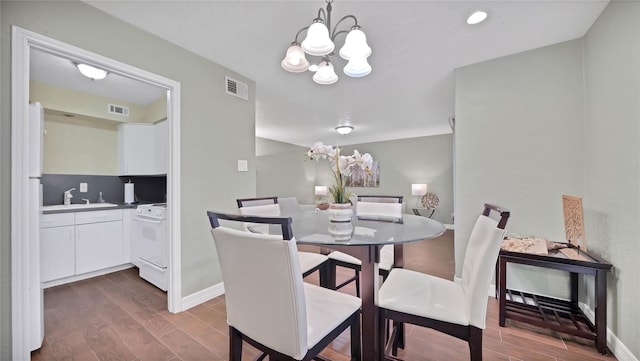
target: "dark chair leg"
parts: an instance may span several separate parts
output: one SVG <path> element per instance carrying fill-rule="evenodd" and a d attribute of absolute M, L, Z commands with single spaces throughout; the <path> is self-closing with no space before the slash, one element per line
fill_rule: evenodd
<path fill-rule="evenodd" d="M 389 325 L 388 327 L 390 321 L 385 317 L 385 313 L 384 309 L 379 309 L 378 316 L 378 336 L 379 340 L 378 351 L 378 359 L 381 361 L 385 361 L 386 357 L 385 352 L 386 346 L 389 339 Z"/>
<path fill-rule="evenodd" d="M 395 330 L 395 335 L 393 332 L 391 333 L 393 337 L 392 344 L 392 355 L 397 357 L 398 351 L 399 346 L 400 348 L 400 344 L 402 344 L 402 348 L 404 348 L 404 340 L 400 341 L 401 340 L 399 339 L 404 337 L 404 323 L 400 322 L 394 320 L 392 323 L 393 327 L 393 330 Z"/>
<path fill-rule="evenodd" d="M 479 328 L 473 326 L 469 326 L 469 340 L 468 340 L 470 352 L 470 361 L 482 361 L 482 334 L 483 330 Z"/>
<path fill-rule="evenodd" d="M 360 321 L 360 317 L 359 313 L 358 313 L 350 327 L 351 345 L 351 361 L 360 361 L 362 356 L 361 345 L 361 334 Z"/>
<path fill-rule="evenodd" d="M 395 325 L 393 326 L 397 328 L 397 336 L 394 340 L 394 349 L 395 351 L 394 356 L 397 355 L 397 349 L 400 348 L 404 349 L 405 347 L 405 324 L 401 322 L 397 322 L 393 324 Z"/>
<path fill-rule="evenodd" d="M 335 290 L 337 289 L 336 274 L 336 265 L 331 263 L 331 261 L 328 262 L 328 266 L 326 269 L 326 274 L 327 274 L 325 287 L 330 289 Z"/>
<path fill-rule="evenodd" d="M 230 326 L 229 329 L 229 361 L 241 361 L 242 355 L 242 339 L 240 333 L 234 328 Z"/>
<path fill-rule="evenodd" d="M 355 272 L 356 296 L 359 298 L 360 298 L 360 273 L 357 269 Z"/>
<path fill-rule="evenodd" d="M 330 269 L 330 262 L 326 261 L 325 263 L 320 266 L 319 273 L 319 282 L 321 287 L 332 289 L 330 278 L 331 276 Z M 333 285 L 335 286 L 335 281 L 334 279 Z M 335 277 L 335 273 L 334 271 L 334 275 Z"/>

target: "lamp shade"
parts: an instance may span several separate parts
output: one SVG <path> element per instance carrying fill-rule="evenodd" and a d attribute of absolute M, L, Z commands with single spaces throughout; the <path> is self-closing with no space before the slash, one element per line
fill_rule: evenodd
<path fill-rule="evenodd" d="M 371 49 L 368 45 L 366 41 L 366 37 L 365 33 L 358 28 L 352 28 L 352 30 L 347 34 L 344 45 L 340 50 L 339 53 L 342 58 L 349 61 L 352 57 L 361 57 L 368 58 L 371 54 Z"/>
<path fill-rule="evenodd" d="M 327 195 L 328 191 L 328 187 L 326 186 L 315 186 L 315 195 L 318 196 L 323 196 Z"/>
<path fill-rule="evenodd" d="M 338 78 L 337 74 L 335 73 L 333 65 L 327 59 L 320 64 L 318 69 L 313 77 L 313 81 L 319 84 L 326 85 L 332 84 L 336 82 Z"/>
<path fill-rule="evenodd" d="M 412 195 L 415 196 L 422 196 L 426 194 L 427 192 L 427 184 L 412 184 Z"/>
<path fill-rule="evenodd" d="M 335 46 L 329 36 L 329 32 L 324 23 L 317 21 L 312 24 L 307 31 L 307 35 L 301 44 L 303 50 L 308 54 L 315 56 L 323 56 L 329 54 L 334 50 Z"/>
<path fill-rule="evenodd" d="M 343 72 L 347 75 L 351 77 L 362 77 L 367 75 L 371 73 L 372 68 L 365 57 L 352 57 L 348 62 L 346 66 L 343 68 Z"/>
<path fill-rule="evenodd" d="M 301 48 L 299 44 L 293 43 L 288 49 L 285 57 L 281 63 L 282 68 L 290 72 L 297 73 L 306 71 L 309 67 L 309 63 L 306 58 L 304 52 Z"/>

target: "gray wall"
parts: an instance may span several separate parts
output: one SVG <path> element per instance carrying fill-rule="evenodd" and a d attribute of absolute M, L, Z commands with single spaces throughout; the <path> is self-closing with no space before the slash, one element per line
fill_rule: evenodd
<path fill-rule="evenodd" d="M 568 42 L 461 68 L 456 73 L 456 226 L 455 238 L 456 275 L 460 276 L 468 237 L 471 229 L 485 202 L 494 203 L 510 208 L 512 215 L 508 223 L 507 233 L 524 236 L 534 235 L 560 241 L 564 241 L 564 228 L 561 196 L 565 194 L 583 196 L 582 175 L 583 150 L 582 131 L 583 111 L 581 58 L 582 48 L 580 40 Z M 532 277 L 532 270 L 526 274 L 509 275 L 510 280 L 517 280 L 518 288 L 528 289 L 544 287 L 543 293 L 568 295 L 564 288 L 539 277 Z M 548 277 L 561 277 L 560 273 L 548 272 Z"/>
<path fill-rule="evenodd" d="M 640 312 L 638 307 L 640 260 L 640 50 L 640 3 L 636 1 L 612 1 L 587 34 L 584 41 L 585 103 L 586 117 L 584 127 L 584 184 L 585 230 L 589 248 L 594 249 L 613 264 L 614 268 L 608 279 L 609 300 L 609 327 L 617 335 L 636 357 L 640 360 Z"/>
<path fill-rule="evenodd" d="M 268 155 L 277 153 L 290 152 L 300 152 L 302 155 L 307 149 L 307 148 L 288 143 L 262 138 L 256 137 L 256 156 Z"/>
<path fill-rule="evenodd" d="M 513 210 L 507 233 L 525 236 L 534 235 L 563 242 L 564 234 L 561 194 L 582 196 L 585 210 L 586 239 L 589 250 L 615 265 L 608 278 L 608 326 L 636 358 L 640 357 L 639 345 L 637 296 L 640 292 L 637 279 L 639 251 L 638 235 L 640 163 L 639 99 L 640 61 L 639 50 L 640 6 L 638 2 L 612 1 L 585 38 L 469 66 L 458 70 L 456 76 L 456 274 L 460 276 L 466 240 L 483 201 L 491 200 Z M 520 268 L 510 273 L 510 286 L 561 297 L 566 296 L 566 275 Z"/>
<path fill-rule="evenodd" d="M 10 321 L 10 204 L 7 200 L 11 199 L 10 190 L 11 90 L 10 75 L 10 26 L 15 25 L 160 75 L 181 82 L 181 180 L 182 270 L 182 297 L 221 282 L 221 278 L 205 212 L 208 209 L 234 210 L 234 195 L 249 189 L 255 190 L 255 168 L 250 166 L 249 172 L 237 172 L 237 159 L 248 159 L 250 165 L 255 163 L 255 82 L 108 15 L 82 2 L 60 1 L 1 1 L 1 9 L 1 120 L 0 124 L 1 148 L 0 168 L 1 172 L 1 198 L 0 277 L 1 324 L 2 360 L 10 359 L 11 328 Z M 224 75 L 249 83 L 251 98 L 247 101 L 224 94 Z"/>
<path fill-rule="evenodd" d="M 453 135 L 444 135 L 351 145 L 342 147 L 342 154 L 352 154 L 355 148 L 361 153 L 369 152 L 380 164 L 380 187 L 365 188 L 355 187 L 350 190 L 357 194 L 404 195 L 408 210 L 415 205 L 418 198 L 411 196 L 411 183 L 427 183 L 429 190 L 437 194 L 440 200 L 439 210 L 433 218 L 446 223 L 452 223 L 453 203 Z M 276 153 L 259 156 L 257 168 L 257 194 L 264 196 L 271 195 L 296 196 L 301 203 L 314 203 L 314 185 L 333 185 L 333 179 L 326 161 L 310 161 L 305 159 L 306 147 L 291 146 L 289 149 L 281 144 L 270 144 L 271 141 L 261 140 L 260 149 L 265 153 L 271 150 Z"/>

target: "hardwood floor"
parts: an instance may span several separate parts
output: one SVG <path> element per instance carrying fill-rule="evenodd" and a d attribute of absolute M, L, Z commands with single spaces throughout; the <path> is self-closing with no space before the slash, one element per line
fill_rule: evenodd
<path fill-rule="evenodd" d="M 45 289 L 45 340 L 42 348 L 32 353 L 32 360 L 128 360 L 173 361 L 226 360 L 228 355 L 228 343 L 224 296 L 216 298 L 179 314 L 171 314 L 166 311 L 166 294 L 138 277 L 136 269 L 130 269 L 83 281 Z M 593 342 L 531 327 L 522 323 L 509 322 L 507 327 L 499 328 L 497 318 L 497 300 L 490 297 L 487 316 L 487 327 L 484 332 L 483 354 L 485 360 L 564 360 L 568 361 L 615 360 L 614 356 L 602 356 L 596 351 Z M 426 329 L 407 325 L 407 348 L 400 351 L 400 356 L 408 361 L 465 361 L 469 359 L 467 345 L 463 341 Z M 452 232 L 448 231 L 444 236 L 434 240 L 407 244 L 405 250 L 405 267 L 451 279 L 454 273 Z M 348 331 L 323 352 L 323 356 L 338 361 L 349 361 L 349 340 Z M 253 360 L 258 354 L 250 347 L 245 347 L 243 359 Z M 306 281 L 317 284 L 317 277 L 311 275 Z M 354 294 L 354 288 L 351 284 L 343 290 Z M 345 271 L 342 276 L 350 275 Z"/>

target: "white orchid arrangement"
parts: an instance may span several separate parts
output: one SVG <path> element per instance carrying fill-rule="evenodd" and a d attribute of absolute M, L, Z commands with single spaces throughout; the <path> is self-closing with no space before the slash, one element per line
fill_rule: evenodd
<path fill-rule="evenodd" d="M 360 154 L 356 149 L 351 156 L 340 156 L 340 148 L 329 145 L 325 145 L 321 142 L 317 142 L 305 153 L 309 159 L 316 160 L 325 159 L 329 161 L 336 184 L 330 187 L 329 190 L 333 198 L 335 203 L 350 203 L 351 192 L 346 189 L 345 178 L 350 175 L 353 170 L 358 167 L 362 169 L 367 175 L 371 175 L 371 170 L 373 163 L 373 157 L 368 153 Z"/>

